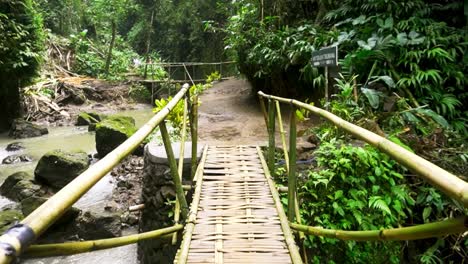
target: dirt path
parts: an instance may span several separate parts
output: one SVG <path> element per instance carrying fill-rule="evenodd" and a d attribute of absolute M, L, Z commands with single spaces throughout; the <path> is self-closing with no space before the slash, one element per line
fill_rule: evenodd
<path fill-rule="evenodd" d="M 204 92 L 200 99 L 201 103 L 199 111 L 199 135 L 200 141 L 212 145 L 262 145 L 266 144 L 268 137 L 263 115 L 255 96 L 252 93 L 250 84 L 246 80 L 231 79 L 216 84 L 211 88 Z"/>

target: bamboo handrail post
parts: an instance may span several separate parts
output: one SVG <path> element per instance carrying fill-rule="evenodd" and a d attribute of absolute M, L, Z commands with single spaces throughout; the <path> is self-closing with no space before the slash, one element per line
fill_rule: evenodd
<path fill-rule="evenodd" d="M 262 113 L 263 113 L 265 124 L 267 127 L 268 129 L 268 115 L 265 104 L 264 100 L 262 96 L 259 96 L 259 100 Z"/>
<path fill-rule="evenodd" d="M 197 216 L 198 208 L 200 200 L 202 188 L 203 176 L 204 165 L 207 157 L 208 147 L 204 147 L 202 158 L 200 164 L 197 169 L 196 174 L 195 173 L 197 179 L 192 204 L 191 202 L 190 214 L 188 218 L 184 235 L 180 248 L 180 253 L 178 257 L 178 263 L 182 264 L 186 263 L 188 257 L 189 249 L 193 232 L 195 228 L 195 223 Z"/>
<path fill-rule="evenodd" d="M 198 95 L 194 95 L 191 107 L 191 140 L 192 144 L 191 157 L 191 175 L 192 181 L 194 177 L 197 169 L 197 164 L 198 140 Z"/>
<path fill-rule="evenodd" d="M 268 119 L 268 132 L 269 136 L 268 153 L 268 165 L 269 169 L 274 176 L 275 164 L 275 104 L 273 100 L 269 98 Z"/>
<path fill-rule="evenodd" d="M 289 154 L 289 161 L 288 184 L 288 219 L 290 222 L 294 222 L 295 211 L 296 193 L 296 136 L 297 138 L 296 131 L 296 122 L 295 107 L 291 104 L 290 127 L 290 131 Z"/>
<path fill-rule="evenodd" d="M 177 198 L 178 198 L 181 206 L 182 216 L 185 220 L 188 214 L 188 207 L 184 192 L 178 172 L 177 165 L 170 140 L 165 121 L 163 121 L 159 125 L 163 141 L 167 155 L 169 163 L 171 173 L 175 186 Z M 184 157 L 178 157 L 183 158 Z"/>
<path fill-rule="evenodd" d="M 283 126 L 281 111 L 280 105 L 279 101 L 275 101 L 276 105 L 277 116 L 279 129 L 280 134 L 282 143 L 284 156 L 285 160 L 286 166 L 287 171 L 289 172 L 289 158 L 286 141 L 285 134 L 285 132 Z"/>
<path fill-rule="evenodd" d="M 184 160 L 185 144 L 186 134 L 187 112 L 188 106 L 187 95 L 185 95 L 184 102 L 184 106 L 183 119 L 181 135 L 180 146 L 179 154 L 178 173 L 179 176 L 182 183 L 183 168 L 184 164 Z M 180 203 L 178 199 L 176 197 L 176 202 L 174 214 L 174 220 L 175 224 L 178 224 L 180 219 Z M 173 235 L 172 241 L 172 245 L 176 245 L 177 243 L 177 233 L 176 231 Z M 184 196 L 185 198 L 185 193 Z"/>
<path fill-rule="evenodd" d="M 278 215 L 283 233 L 285 238 L 285 242 L 288 248 L 291 258 L 292 264 L 302 264 L 303 262 L 300 255 L 291 230 L 290 226 L 289 226 L 287 217 L 284 211 L 282 206 L 280 197 L 277 191 L 267 164 L 263 156 L 261 149 L 257 146 L 257 152 L 258 154 L 270 189 Z"/>

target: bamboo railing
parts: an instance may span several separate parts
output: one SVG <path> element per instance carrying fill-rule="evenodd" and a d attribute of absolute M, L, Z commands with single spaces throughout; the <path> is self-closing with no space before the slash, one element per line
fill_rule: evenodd
<path fill-rule="evenodd" d="M 357 231 L 329 230 L 318 227 L 305 226 L 294 223 L 294 205 L 296 201 L 296 177 L 295 168 L 291 165 L 296 164 L 295 146 L 296 140 L 295 107 L 300 107 L 324 118 L 347 132 L 377 148 L 391 157 L 450 197 L 460 202 L 466 209 L 468 205 L 468 183 L 447 171 L 388 140 L 370 131 L 350 123 L 327 111 L 296 100 L 269 95 L 258 91 L 260 103 L 268 125 L 269 143 L 267 156 L 269 170 L 274 172 L 275 132 L 275 113 L 274 102 L 279 102 L 291 105 L 292 109 L 290 124 L 290 145 L 288 173 L 288 218 L 292 229 L 312 235 L 331 237 L 342 239 L 361 240 L 403 240 L 420 239 L 464 232 L 468 230 L 468 216 L 446 220 L 439 222 L 408 227 L 383 230 L 367 231 Z M 262 99 L 268 99 L 268 114 Z"/>
<path fill-rule="evenodd" d="M 81 174 L 34 211 L 18 224 L 6 231 L 0 238 L 0 263 L 10 263 L 24 251 L 49 227 L 57 220 L 81 197 L 121 161 L 135 150 L 154 129 L 159 125 L 167 153 L 176 190 L 178 200 L 181 206 L 182 216 L 184 219 L 188 214 L 188 208 L 172 149 L 164 120 L 176 105 L 183 97 L 187 97 L 186 93 L 189 91 L 189 85 L 185 84 L 181 89 L 173 98 L 169 103 L 127 140 L 91 167 Z M 79 242 L 82 244 L 71 244 L 84 251 L 89 251 L 97 248 L 91 245 L 104 245 L 102 248 L 114 247 L 123 245 L 123 242 L 134 243 L 142 239 L 147 239 L 147 234 L 141 234 L 132 236 L 104 241 L 97 243 L 92 241 L 84 242 Z M 180 229 L 180 226 L 176 225 L 170 233 Z M 41 247 L 35 246 L 34 252 L 40 251 Z M 155 236 L 158 232 L 154 231 L 150 236 Z M 63 248 L 69 248 L 72 246 L 63 246 Z M 48 249 L 46 246 L 41 249 Z M 191 139 L 196 141 L 196 137 Z M 195 120 L 190 119 L 191 123 Z"/>

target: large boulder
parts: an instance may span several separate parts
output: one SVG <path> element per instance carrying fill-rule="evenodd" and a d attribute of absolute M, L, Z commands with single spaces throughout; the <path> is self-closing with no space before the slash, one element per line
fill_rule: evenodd
<path fill-rule="evenodd" d="M 5 231 L 17 222 L 23 219 L 23 216 L 21 212 L 17 210 L 5 210 L 0 212 L 0 232 L 2 233 Z"/>
<path fill-rule="evenodd" d="M 0 187 L 0 194 L 10 199 L 18 202 L 28 197 L 35 195 L 44 195 L 45 191 L 41 187 L 41 186 L 37 184 L 32 180 L 32 176 L 25 172 L 18 172 L 9 176 Z"/>
<path fill-rule="evenodd" d="M 34 172 L 35 176 L 35 179 L 49 186 L 57 188 L 62 188 L 83 172 L 89 167 L 89 159 L 87 154 L 82 151 L 76 151 L 72 152 L 60 150 L 53 150 L 41 157 Z"/>
<path fill-rule="evenodd" d="M 135 121 L 132 117 L 122 116 L 109 116 L 104 120 L 96 125 L 96 147 L 98 154 L 98 156 L 102 158 L 121 144 L 136 132 Z"/>
<path fill-rule="evenodd" d="M 78 126 L 88 126 L 92 124 L 96 124 L 100 122 L 104 119 L 104 116 L 97 113 L 91 112 L 81 112 L 78 116 L 75 125 Z"/>
<path fill-rule="evenodd" d="M 122 231 L 121 228 L 122 224 L 121 220 L 121 216 L 119 212 L 111 212 L 105 211 L 99 212 L 92 212 L 88 211 L 81 214 L 76 220 L 77 226 L 76 226 L 79 237 L 86 240 L 93 239 L 99 239 L 104 238 L 117 237 L 121 236 Z"/>
<path fill-rule="evenodd" d="M 46 127 L 42 127 L 22 119 L 15 119 L 13 123 L 10 131 L 9 136 L 15 138 L 25 138 L 38 137 L 43 135 L 48 134 L 48 130 Z"/>

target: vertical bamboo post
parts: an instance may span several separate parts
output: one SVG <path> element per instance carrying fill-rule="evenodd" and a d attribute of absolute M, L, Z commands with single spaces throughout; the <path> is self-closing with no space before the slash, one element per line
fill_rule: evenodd
<path fill-rule="evenodd" d="M 269 136 L 268 155 L 268 166 L 270 171 L 272 175 L 274 175 L 275 163 L 275 104 L 274 100 L 270 99 L 267 101 L 269 102 L 268 115 L 268 132 Z"/>
<path fill-rule="evenodd" d="M 285 134 L 283 127 L 282 117 L 281 112 L 280 104 L 279 101 L 275 101 L 279 127 L 280 134 L 283 148 L 284 155 L 286 166 L 287 172 L 289 172 L 289 157 L 287 149 Z"/>
<path fill-rule="evenodd" d="M 294 222 L 295 211 L 295 207 L 296 195 L 295 197 L 296 189 L 296 131 L 296 121 L 295 108 L 292 104 L 291 110 L 290 125 L 290 129 L 289 160 L 289 164 L 288 187 L 288 218 L 289 222 Z"/>
<path fill-rule="evenodd" d="M 191 108 L 191 139 L 192 143 L 191 164 L 191 175 L 192 181 L 194 177 L 197 169 L 197 163 L 198 135 L 198 95 L 194 95 Z"/>
<path fill-rule="evenodd" d="M 177 197 L 179 201 L 181 206 L 182 216 L 185 219 L 188 214 L 188 206 L 185 197 L 180 178 L 178 174 L 177 165 L 170 140 L 165 121 L 162 121 L 159 125 L 163 141 L 167 155 L 169 163 L 171 173 L 175 186 Z"/>
<path fill-rule="evenodd" d="M 259 101 L 261 109 L 262 112 L 264 117 L 265 123 L 265 124 L 267 127 L 267 129 L 269 124 L 268 121 L 268 115 L 265 104 L 263 97 L 259 95 Z"/>
<path fill-rule="evenodd" d="M 178 171 L 178 175 L 180 179 L 181 183 L 182 181 L 183 170 L 184 160 L 185 144 L 186 136 L 186 132 L 187 110 L 188 106 L 187 105 L 188 101 L 187 100 L 187 94 L 184 99 L 184 104 L 183 121 L 181 134 L 180 145 L 179 156 Z M 180 217 L 180 204 L 179 199 L 176 199 L 176 202 L 174 214 L 174 222 L 179 225 Z M 176 231 L 173 235 L 172 240 L 172 245 L 176 245 L 177 241 L 177 233 Z"/>
<path fill-rule="evenodd" d="M 327 110 L 328 108 L 329 99 L 329 95 L 328 78 L 328 68 L 326 65 L 325 70 L 325 81 L 324 79 L 325 91 L 326 107 Z"/>

